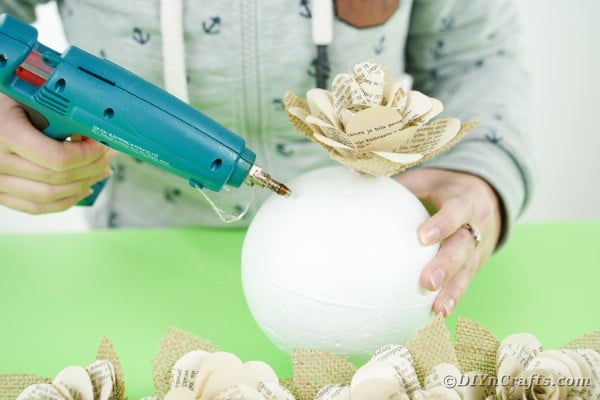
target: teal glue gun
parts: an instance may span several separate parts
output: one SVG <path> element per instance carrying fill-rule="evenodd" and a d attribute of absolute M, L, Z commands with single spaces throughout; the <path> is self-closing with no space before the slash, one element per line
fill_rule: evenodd
<path fill-rule="evenodd" d="M 244 140 L 210 118 L 163 90 L 109 61 L 102 59 L 73 46 L 61 54 L 37 42 L 37 31 L 34 27 L 3 13 L 0 17 L 0 92 L 22 104 L 34 125 L 46 135 L 58 140 L 65 140 L 73 134 L 83 135 L 187 180 L 192 187 L 220 191 L 224 186 L 239 187 L 243 183 L 265 187 L 281 195 L 287 195 L 291 191 L 283 184 L 278 182 L 254 163 L 256 156 L 246 145 Z M 102 187 L 94 187 L 94 193 L 79 204 L 91 205 Z"/>

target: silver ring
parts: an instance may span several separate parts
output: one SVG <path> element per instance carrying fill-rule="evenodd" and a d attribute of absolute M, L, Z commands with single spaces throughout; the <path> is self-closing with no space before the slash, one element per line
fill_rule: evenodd
<path fill-rule="evenodd" d="M 472 236 L 474 240 L 474 248 L 477 248 L 481 242 L 482 238 L 480 231 L 475 228 L 469 223 L 466 223 L 461 226 L 461 228 L 465 228 Z"/>

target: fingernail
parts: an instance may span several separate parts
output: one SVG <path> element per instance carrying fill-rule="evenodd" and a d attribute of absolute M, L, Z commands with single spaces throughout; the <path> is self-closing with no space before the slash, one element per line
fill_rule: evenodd
<path fill-rule="evenodd" d="M 455 306 L 455 300 L 452 298 L 447 298 L 444 303 L 443 305 L 444 315 L 447 316 L 449 315 Z"/>
<path fill-rule="evenodd" d="M 423 245 L 429 245 L 435 243 L 439 241 L 440 232 L 439 228 L 435 227 L 430 227 L 426 229 L 422 232 L 420 236 L 420 240 Z"/>
<path fill-rule="evenodd" d="M 430 275 L 430 282 L 433 289 L 434 290 L 438 290 L 441 285 L 445 279 L 445 272 L 441 269 L 438 268 L 433 271 Z"/>

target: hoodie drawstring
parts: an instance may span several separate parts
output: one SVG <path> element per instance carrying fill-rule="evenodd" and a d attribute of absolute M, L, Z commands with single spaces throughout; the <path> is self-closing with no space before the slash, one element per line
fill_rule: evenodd
<path fill-rule="evenodd" d="M 160 25 L 162 40 L 163 72 L 164 86 L 165 90 L 187 103 L 189 102 L 185 56 L 185 46 L 183 20 L 183 0 L 161 0 L 160 5 Z"/>
<path fill-rule="evenodd" d="M 312 19 L 312 38 L 317 47 L 317 57 L 315 62 L 316 74 L 316 87 L 326 89 L 329 76 L 330 68 L 328 56 L 328 45 L 332 42 L 333 30 L 333 0 L 313 0 Z"/>

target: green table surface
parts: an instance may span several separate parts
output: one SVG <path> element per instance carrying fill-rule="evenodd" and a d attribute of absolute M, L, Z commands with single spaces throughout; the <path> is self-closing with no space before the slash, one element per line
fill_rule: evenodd
<path fill-rule="evenodd" d="M 240 230 L 192 229 L 98 231 L 80 234 L 0 234 L 0 373 L 32 373 L 51 377 L 68 365 L 86 365 L 92 361 L 102 336 L 108 337 L 114 344 L 123 366 L 127 393 L 132 400 L 152 393 L 151 361 L 160 339 L 168 327 L 177 327 L 202 337 L 246 360 L 259 359 L 270 363 L 283 378 L 291 375 L 290 358 L 272 345 L 255 324 L 244 300 L 240 277 L 240 254 L 245 231 Z M 598 308 L 600 304 L 600 221 L 517 225 L 507 246 L 494 256 L 475 278 L 463 300 L 447 322 L 451 332 L 459 315 L 475 320 L 501 338 L 515 332 L 530 332 L 536 335 L 547 348 L 554 348 L 579 335 L 600 329 Z"/>

